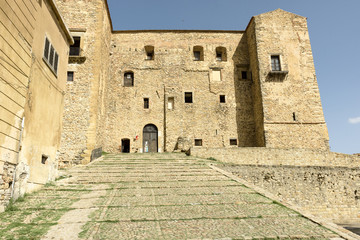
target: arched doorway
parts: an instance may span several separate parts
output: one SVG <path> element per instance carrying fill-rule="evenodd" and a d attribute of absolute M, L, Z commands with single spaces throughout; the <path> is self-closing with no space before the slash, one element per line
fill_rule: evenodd
<path fill-rule="evenodd" d="M 152 124 L 149 124 L 145 126 L 143 130 L 143 151 L 144 153 L 151 152 L 158 152 L 158 130 L 156 126 Z"/>
<path fill-rule="evenodd" d="M 122 139 L 121 142 L 121 152 L 124 153 L 130 153 L 130 139 L 124 138 L 126 139 Z"/>

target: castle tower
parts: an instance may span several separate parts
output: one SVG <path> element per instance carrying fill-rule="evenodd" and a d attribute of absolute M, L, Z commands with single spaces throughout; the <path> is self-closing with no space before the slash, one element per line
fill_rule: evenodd
<path fill-rule="evenodd" d="M 104 122 L 103 115 L 106 78 L 108 78 L 109 64 L 110 43 L 112 26 L 106 1 L 100 0 L 57 0 L 58 7 L 74 38 L 75 43 L 70 50 L 67 87 L 65 99 L 65 108 L 63 122 L 63 128 L 60 153 L 60 161 L 66 165 L 72 160 L 76 164 L 89 162 L 94 149 L 101 154 L 101 148 L 102 125 Z"/>
<path fill-rule="evenodd" d="M 252 18 L 246 30 L 250 57 L 250 65 L 253 73 L 254 89 L 254 105 L 256 128 L 256 140 L 258 145 L 273 148 L 308 148 L 328 150 L 328 134 L 322 108 L 308 32 L 306 18 L 279 9 L 274 11 L 259 15 Z"/>

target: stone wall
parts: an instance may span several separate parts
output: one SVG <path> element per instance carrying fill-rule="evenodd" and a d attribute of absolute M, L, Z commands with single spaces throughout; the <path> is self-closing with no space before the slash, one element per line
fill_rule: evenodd
<path fill-rule="evenodd" d="M 111 50 L 111 77 L 107 86 L 108 90 L 106 111 L 107 121 L 104 147 L 105 151 L 118 152 L 121 139 L 131 139 L 131 152 L 141 152 L 143 148 L 142 135 L 144 126 L 148 124 L 155 124 L 159 131 L 158 151 L 173 151 L 179 149 L 179 139 L 187 139 L 190 145 L 194 145 L 194 139 L 202 139 L 203 146 L 230 146 L 230 139 L 237 139 L 237 146 L 255 146 L 252 94 L 252 83 L 250 77 L 242 80 L 241 75 L 242 70 L 248 72 L 249 60 L 246 42 L 242 32 L 230 31 L 170 31 L 118 31 L 113 34 Z M 124 86 L 124 76 L 125 72 L 132 72 L 134 76 L 134 86 L 128 87 Z M 216 47 L 222 47 L 226 49 L 226 60 L 220 61 L 216 59 Z M 193 48 L 199 46 L 203 47 L 202 60 L 198 61 L 194 60 Z M 154 60 L 147 60 L 145 45 L 154 47 Z M 186 92 L 192 92 L 192 103 L 185 103 L 184 96 Z M 169 98 L 175 99 L 173 109 L 168 109 Z M 149 109 L 144 109 L 144 98 L 148 98 L 150 103 Z M 220 95 L 225 95 L 225 102 L 220 104 Z M 215 71 L 219 71 L 221 80 L 215 78 Z"/>
<path fill-rule="evenodd" d="M 6 162 L 4 163 L 0 162 L 0 212 L 4 211 L 5 207 L 10 199 L 11 197 L 13 186 L 12 186 L 14 179 L 14 175 L 15 167 L 16 165 Z"/>
<path fill-rule="evenodd" d="M 65 103 L 64 123 L 60 156 L 63 165 L 76 164 L 88 162 L 93 149 L 102 148 L 109 152 L 120 152 L 122 141 L 126 142 L 130 141 L 130 152 L 143 152 L 145 148 L 143 130 L 146 125 L 154 125 L 157 129 L 157 152 L 186 150 L 195 145 L 195 139 L 204 147 L 261 147 L 276 148 L 317 149 L 328 150 L 328 136 L 321 105 L 306 22 L 306 18 L 281 10 L 270 12 L 253 17 L 245 31 L 158 30 L 113 31 L 109 17 L 105 0 L 88 1 L 84 0 L 56 0 L 74 36 L 81 36 L 81 53 L 79 58 L 71 57 L 68 70 L 74 72 L 74 81 L 68 82 Z M 279 56 L 282 71 L 273 71 L 271 67 L 271 55 Z M 125 86 L 125 74 L 132 74 L 133 82 L 132 86 Z M 191 104 L 185 102 L 185 93 L 192 94 Z M 194 51 L 200 51 L 197 60 Z M 144 108 L 145 100 L 149 106 Z"/>
<path fill-rule="evenodd" d="M 284 149 L 260 147 L 240 148 L 235 147 L 229 148 L 207 148 L 191 148 L 191 155 L 206 158 L 214 158 L 222 162 L 227 163 L 243 165 L 279 165 L 302 166 L 320 166 L 343 167 L 358 167 L 360 162 L 360 157 L 355 155 L 351 155 L 313 149 Z"/>
<path fill-rule="evenodd" d="M 263 123 L 265 147 L 276 148 L 306 148 L 329 149 L 327 129 L 323 114 L 318 86 L 316 78 L 306 18 L 279 9 L 274 11 L 255 16 L 251 21 L 247 29 L 249 49 L 250 55 L 252 59 L 251 64 L 254 74 L 256 101 L 262 101 L 255 104 L 255 115 L 258 131 L 260 131 Z M 280 70 L 273 70 L 271 66 L 271 56 L 278 56 L 280 61 Z M 261 141 L 262 133 L 258 132 L 258 141 Z"/>
<path fill-rule="evenodd" d="M 92 150 L 101 147 L 102 139 L 101 135 L 104 122 L 104 107 L 105 87 L 108 79 L 111 27 L 105 1 L 100 0 L 96 1 L 85 1 L 87 0 L 74 1 L 57 0 L 58 6 L 73 36 L 81 37 L 80 56 L 72 56 L 69 60 L 68 71 L 74 72 L 74 77 L 73 81 L 68 81 L 65 98 L 65 108 L 63 120 L 63 128 L 61 140 L 60 159 L 60 165 L 64 166 L 89 162 Z"/>
<path fill-rule="evenodd" d="M 278 196 L 279 198 L 319 217 L 326 218 L 338 224 L 354 224 L 359 223 L 360 217 L 360 170 L 358 167 L 354 168 L 340 167 L 323 167 L 311 166 L 307 167 L 285 166 L 236 165 L 222 168 L 229 171 L 252 184 L 260 187 Z"/>
<path fill-rule="evenodd" d="M 192 155 L 205 158 L 214 158 L 221 162 L 226 163 L 224 169 L 236 175 L 254 185 L 262 188 L 276 195 L 285 201 L 298 206 L 314 215 L 323 217 L 340 224 L 351 224 L 358 223 L 360 219 L 360 189 L 359 185 L 360 175 L 359 162 L 360 164 L 360 156 L 356 155 L 350 155 L 311 149 L 282 149 L 260 148 L 220 148 L 216 149 L 206 148 L 194 148 L 190 150 Z"/>

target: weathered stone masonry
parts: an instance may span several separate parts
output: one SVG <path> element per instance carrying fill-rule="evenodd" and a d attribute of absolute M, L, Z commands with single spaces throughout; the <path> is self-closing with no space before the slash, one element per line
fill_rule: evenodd
<path fill-rule="evenodd" d="M 74 72 L 74 81 L 68 83 L 65 104 L 64 126 L 62 137 L 61 160 L 66 165 L 89 161 L 91 152 L 100 147 L 109 152 L 134 152 L 187 150 L 191 147 L 260 147 L 318 149 L 328 150 L 328 136 L 319 95 L 307 27 L 306 18 L 282 10 L 278 10 L 253 17 L 245 31 L 148 30 L 140 31 L 113 31 L 106 1 L 71 1 L 57 0 L 59 7 L 74 36 L 81 36 L 81 61 L 70 61 L 69 70 Z M 278 61 L 278 70 L 271 65 Z M 150 127 L 154 133 L 146 132 Z"/>

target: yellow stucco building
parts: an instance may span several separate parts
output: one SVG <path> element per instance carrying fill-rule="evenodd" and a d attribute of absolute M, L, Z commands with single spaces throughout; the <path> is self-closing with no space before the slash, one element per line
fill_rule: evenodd
<path fill-rule="evenodd" d="M 73 40 L 53 0 L 31 0 L 25 1 L 7 0 L 0 3 L 0 66 L 0 198 L 0 210 L 11 197 L 16 197 L 34 189 L 55 178 L 55 173 L 57 169 L 56 155 L 59 147 L 66 80 L 69 46 L 73 44 Z"/>

